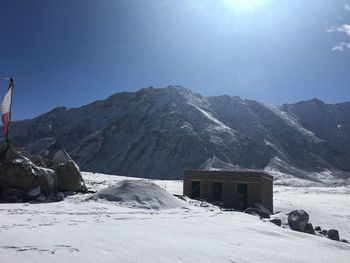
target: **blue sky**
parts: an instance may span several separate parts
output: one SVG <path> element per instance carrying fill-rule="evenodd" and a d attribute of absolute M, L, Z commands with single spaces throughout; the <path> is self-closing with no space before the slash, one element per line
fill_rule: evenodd
<path fill-rule="evenodd" d="M 350 101 L 350 1 L 331 0 L 151 0 L 0 0 L 0 75 L 14 74 L 15 82 L 13 113 L 15 119 L 29 118 L 48 111 L 57 106 L 77 107 L 121 91 L 134 91 L 149 86 L 164 87 L 170 84 L 178 84 L 204 95 L 216 95 L 227 94 L 274 104 L 288 103 L 315 98 L 331 103 Z M 6 83 L 2 81 L 0 95 L 6 88 Z"/>

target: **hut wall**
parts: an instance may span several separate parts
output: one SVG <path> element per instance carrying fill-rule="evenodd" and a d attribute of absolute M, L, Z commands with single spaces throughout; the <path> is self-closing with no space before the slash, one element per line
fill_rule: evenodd
<path fill-rule="evenodd" d="M 230 207 L 234 208 L 237 204 L 239 195 L 237 191 L 237 184 L 247 184 L 247 205 L 252 207 L 258 202 L 273 212 L 273 177 L 265 173 L 261 172 L 241 171 L 243 172 L 221 171 L 186 171 L 184 177 L 183 194 L 191 197 L 192 181 L 200 181 L 200 198 L 209 201 L 209 202 L 213 200 L 213 182 L 222 182 L 222 202 L 224 203 L 224 207 Z"/>

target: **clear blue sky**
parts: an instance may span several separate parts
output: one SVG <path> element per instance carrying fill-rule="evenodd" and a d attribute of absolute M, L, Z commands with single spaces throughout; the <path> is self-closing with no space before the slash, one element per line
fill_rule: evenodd
<path fill-rule="evenodd" d="M 29 118 L 45 112 L 57 106 L 77 107 L 121 91 L 133 91 L 149 86 L 164 87 L 170 84 L 178 84 L 204 95 L 236 95 L 273 104 L 280 104 L 315 98 L 331 103 L 350 100 L 350 33 L 350 1 L 332 0 L 132 0 L 0 0 L 0 75 L 15 74 L 15 84 L 13 114 L 15 119 Z M 0 95 L 7 85 L 2 81 Z"/>

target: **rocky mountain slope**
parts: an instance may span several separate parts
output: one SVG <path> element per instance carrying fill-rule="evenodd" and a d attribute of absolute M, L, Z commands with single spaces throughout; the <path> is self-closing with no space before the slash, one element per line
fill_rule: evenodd
<path fill-rule="evenodd" d="M 102 101 L 98 101 L 79 108 L 68 109 L 63 107 L 55 109 L 34 119 L 14 122 L 11 127 L 11 139 L 14 144 L 36 153 L 43 151 L 53 143 L 57 141 L 64 146 L 80 166 L 82 170 L 140 177 L 165 179 L 182 178 L 184 169 L 264 169 L 282 175 L 317 181 L 348 178 L 350 169 L 350 103 L 327 105 L 317 100 L 306 101 L 277 107 L 262 103 L 229 96 L 205 97 L 178 86 L 170 86 L 163 89 L 148 88 L 133 92 L 118 93 Z"/>

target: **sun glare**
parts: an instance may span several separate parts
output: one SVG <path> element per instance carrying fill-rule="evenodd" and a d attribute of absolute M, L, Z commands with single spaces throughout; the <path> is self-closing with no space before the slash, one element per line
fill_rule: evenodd
<path fill-rule="evenodd" d="M 230 7 L 234 9 L 246 11 L 253 10 L 264 5 L 264 3 L 268 0 L 225 0 Z"/>

